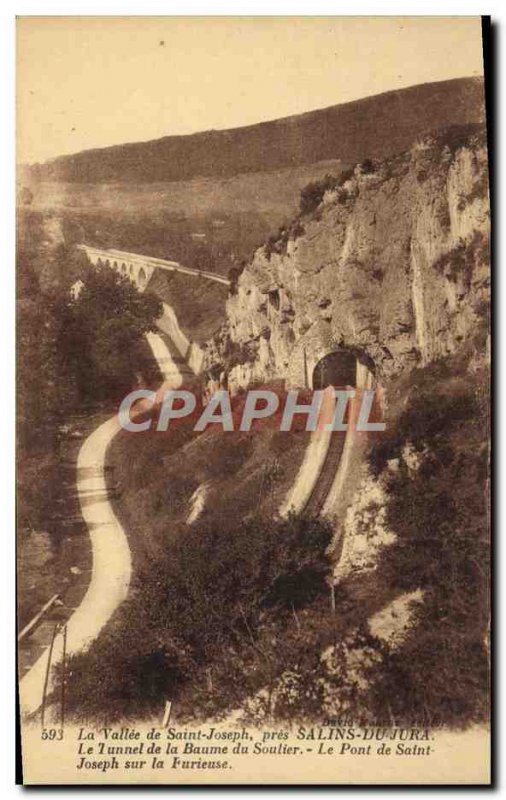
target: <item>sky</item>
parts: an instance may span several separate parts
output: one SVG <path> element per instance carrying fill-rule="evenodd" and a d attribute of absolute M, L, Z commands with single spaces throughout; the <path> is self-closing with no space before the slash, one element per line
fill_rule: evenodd
<path fill-rule="evenodd" d="M 75 17 L 20 17 L 17 26 L 17 135 L 19 163 L 33 163 L 80 150 L 213 129 L 225 129 L 296 114 L 419 83 L 483 74 L 480 19 L 474 17 Z"/>

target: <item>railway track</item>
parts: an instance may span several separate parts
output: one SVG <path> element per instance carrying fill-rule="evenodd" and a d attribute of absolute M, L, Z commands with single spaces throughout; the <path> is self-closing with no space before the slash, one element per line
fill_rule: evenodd
<path fill-rule="evenodd" d="M 321 512 L 334 480 L 342 454 L 346 436 L 345 432 L 338 431 L 334 431 L 331 437 L 329 446 L 319 478 L 307 503 L 305 509 L 305 513 L 311 516 L 318 516 Z"/>

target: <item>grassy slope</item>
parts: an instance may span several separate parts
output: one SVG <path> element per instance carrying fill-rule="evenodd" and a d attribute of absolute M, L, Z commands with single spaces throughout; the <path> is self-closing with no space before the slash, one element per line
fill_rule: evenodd
<path fill-rule="evenodd" d="M 157 271 L 149 282 L 149 290 L 174 309 L 181 328 L 189 339 L 202 343 L 209 339 L 225 320 L 225 302 L 228 295 L 228 287 L 221 284 L 202 279 L 197 279 L 187 275 Z"/>
<path fill-rule="evenodd" d="M 297 203 L 299 189 L 308 182 L 329 172 L 335 172 L 343 162 L 338 159 L 332 159 L 267 171 L 260 166 L 258 171 L 251 173 L 237 173 L 226 178 L 216 177 L 196 177 L 183 181 L 121 183 L 72 183 L 63 181 L 34 183 L 32 187 L 34 194 L 32 206 L 38 210 L 59 209 L 79 210 L 84 213 L 107 212 L 136 216 L 148 214 L 162 219 L 169 225 L 189 219 L 200 219 L 208 225 L 207 217 L 243 213 L 268 213 L 278 215 L 292 212 Z"/>
<path fill-rule="evenodd" d="M 185 182 L 120 184 L 41 183 L 33 186 L 34 197 L 29 209 L 33 212 L 60 219 L 66 241 L 121 249 L 181 261 L 189 266 L 202 267 L 226 274 L 232 263 L 246 259 L 285 221 L 293 217 L 297 210 L 300 190 L 311 181 L 322 178 L 327 173 L 340 174 L 344 166 L 338 159 L 274 171 L 238 175 L 228 178 L 196 178 Z M 191 238 L 194 234 L 205 235 L 197 239 Z"/>
<path fill-rule="evenodd" d="M 112 483 L 120 488 L 117 511 L 130 536 L 131 545 L 143 563 L 169 544 L 172 537 L 186 520 L 191 495 L 202 482 L 211 481 L 211 489 L 206 502 L 206 514 L 216 513 L 224 519 L 242 520 L 252 512 L 273 513 L 291 484 L 303 457 L 308 433 L 284 434 L 269 430 L 227 434 L 211 429 L 199 435 L 192 432 L 190 422 L 183 421 L 165 433 L 156 431 L 139 434 L 119 433 L 108 452 L 108 464 Z"/>
<path fill-rule="evenodd" d="M 489 549 L 490 545 L 488 484 L 489 478 L 489 369 L 475 356 L 485 350 L 483 331 L 457 355 L 446 358 L 397 381 L 391 392 L 390 432 L 371 452 L 371 463 L 376 472 L 385 473 L 387 458 L 398 458 L 405 443 L 410 442 L 420 454 L 421 465 L 414 476 L 404 469 L 389 478 L 387 525 L 398 537 L 396 543 L 384 551 L 378 569 L 384 581 L 399 592 L 422 588 L 425 593 L 423 610 L 416 627 L 408 636 L 399 651 L 390 656 L 378 687 L 378 694 L 390 697 L 390 713 L 396 718 L 426 719 L 429 725 L 450 721 L 457 724 L 486 718 L 488 709 L 488 655 L 486 641 L 489 610 Z"/>

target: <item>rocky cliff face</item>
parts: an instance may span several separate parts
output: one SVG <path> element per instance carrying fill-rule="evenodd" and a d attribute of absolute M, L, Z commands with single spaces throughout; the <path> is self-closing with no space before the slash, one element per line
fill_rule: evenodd
<path fill-rule="evenodd" d="M 479 320 L 488 314 L 489 286 L 489 208 L 486 143 L 483 128 L 454 128 L 419 139 L 408 152 L 380 162 L 365 162 L 328 187 L 312 210 L 281 231 L 278 238 L 259 249 L 238 280 L 236 290 L 227 303 L 227 325 L 207 346 L 206 366 L 215 377 L 226 372 L 230 388 L 246 387 L 250 382 L 284 378 L 292 385 L 310 384 L 313 367 L 322 356 L 340 347 L 352 350 L 383 381 L 413 367 L 423 365 L 455 350 L 474 331 Z"/>

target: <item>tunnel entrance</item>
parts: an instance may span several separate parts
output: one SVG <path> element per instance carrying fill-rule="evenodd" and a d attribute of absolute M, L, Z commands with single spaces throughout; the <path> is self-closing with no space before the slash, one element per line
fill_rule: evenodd
<path fill-rule="evenodd" d="M 357 382 L 357 360 L 354 354 L 346 350 L 338 350 L 330 353 L 323 357 L 316 365 L 313 370 L 312 379 L 312 388 L 316 390 L 326 389 L 328 386 L 341 387 L 350 386 L 355 387 Z"/>

